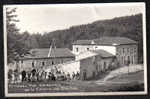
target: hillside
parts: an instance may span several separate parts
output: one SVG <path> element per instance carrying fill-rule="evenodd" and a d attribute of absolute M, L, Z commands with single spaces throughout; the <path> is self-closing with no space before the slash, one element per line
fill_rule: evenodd
<path fill-rule="evenodd" d="M 71 49 L 72 47 L 72 43 L 77 40 L 82 39 L 96 39 L 103 36 L 121 36 L 130 38 L 136 41 L 138 41 L 139 49 L 139 61 L 142 62 L 143 51 L 142 49 L 143 45 L 142 36 L 142 14 L 137 14 L 137 15 L 121 17 L 116 18 L 109 20 L 101 20 L 93 22 L 94 23 L 80 25 L 78 26 L 73 26 L 68 29 L 61 30 L 57 30 L 52 32 L 44 33 L 42 36 L 40 33 L 31 35 L 27 32 L 23 33 L 22 36 L 23 40 L 28 47 L 29 48 L 49 48 L 52 41 L 53 39 L 54 41 L 55 39 L 56 47 L 66 47 Z"/>
<path fill-rule="evenodd" d="M 141 44 L 142 36 L 142 16 L 143 15 L 139 14 L 138 15 L 122 17 L 118 18 L 113 18 L 115 19 L 109 20 L 97 21 L 90 24 L 86 24 L 77 26 L 73 26 L 68 29 L 64 30 L 59 30 L 52 32 L 47 33 L 42 36 L 42 42 L 44 39 L 44 41 L 41 45 L 39 40 L 40 47 L 49 47 L 48 41 L 49 43 L 53 37 L 53 39 L 55 39 L 57 48 L 58 47 L 67 47 L 71 48 L 72 42 L 73 42 L 79 39 L 93 39 L 98 38 L 102 36 L 123 36 L 128 37 L 132 39 L 140 42 Z"/>

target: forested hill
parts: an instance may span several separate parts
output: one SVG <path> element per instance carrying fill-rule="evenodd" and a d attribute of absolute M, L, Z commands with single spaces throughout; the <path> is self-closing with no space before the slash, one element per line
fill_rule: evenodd
<path fill-rule="evenodd" d="M 30 39 L 26 39 L 28 43 L 25 43 L 31 48 L 49 48 L 51 43 L 52 39 L 55 39 L 55 43 L 56 47 L 67 47 L 71 49 L 72 47 L 72 43 L 77 40 L 82 39 L 96 39 L 103 36 L 121 36 L 130 38 L 139 42 L 139 46 L 140 48 L 139 53 L 141 57 L 142 53 L 142 18 L 142 14 L 137 14 L 137 15 L 121 17 L 116 18 L 109 20 L 102 20 L 93 22 L 93 23 L 76 26 L 73 26 L 68 29 L 63 30 L 59 30 L 47 33 L 43 34 L 45 35 L 37 34 L 36 34 L 28 36 L 29 38 Z M 24 33 L 23 35 L 29 35 L 28 33 Z"/>
<path fill-rule="evenodd" d="M 52 32 L 45 33 L 44 32 L 42 36 L 41 33 L 32 34 L 28 32 L 21 33 L 14 23 L 19 21 L 17 19 L 16 17 L 18 16 L 14 13 L 16 12 L 16 8 L 12 9 L 6 10 L 7 13 L 6 14 L 7 22 L 6 20 L 7 32 L 7 47 L 8 61 L 9 63 L 19 59 L 19 58 L 25 56 L 23 55 L 29 54 L 29 50 L 35 48 L 49 48 L 53 39 L 55 42 L 56 47 L 66 47 L 71 49 L 72 47 L 72 43 L 77 40 L 82 39 L 95 39 L 99 38 L 103 36 L 121 36 L 130 38 L 136 41 L 138 41 L 138 43 L 139 51 L 138 49 L 139 60 L 141 60 L 143 55 L 143 50 L 142 30 L 142 14 L 139 14 L 131 16 L 120 17 L 108 20 L 101 20 L 93 22 L 93 23 L 76 26 L 73 26 L 68 29 L 54 31 Z M 11 15 L 12 13 L 13 15 L 13 16 Z"/>
<path fill-rule="evenodd" d="M 73 42 L 80 39 L 93 39 L 98 38 L 104 36 L 119 36 L 128 37 L 134 40 L 139 41 L 139 43 L 142 43 L 142 14 L 138 14 L 138 15 L 129 16 L 116 18 L 109 20 L 97 21 L 90 24 L 86 24 L 77 26 L 73 26 L 68 29 L 63 30 L 59 30 L 52 32 L 46 33 L 43 35 L 38 34 L 32 35 L 36 40 L 38 42 L 30 47 L 36 47 L 45 48 L 49 47 L 52 39 L 55 39 L 56 46 L 59 47 L 66 47 L 71 48 Z M 32 44 L 31 42 L 30 44 Z"/>

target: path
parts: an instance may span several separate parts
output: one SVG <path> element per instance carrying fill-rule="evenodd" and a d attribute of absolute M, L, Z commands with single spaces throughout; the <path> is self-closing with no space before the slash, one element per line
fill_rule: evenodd
<path fill-rule="evenodd" d="M 123 74 L 133 73 L 136 72 L 144 70 L 143 69 L 143 65 L 139 64 L 141 65 L 137 64 L 139 65 L 135 65 L 125 66 L 121 68 L 115 70 L 109 73 L 103 80 L 104 81 L 108 81 L 108 80 Z"/>

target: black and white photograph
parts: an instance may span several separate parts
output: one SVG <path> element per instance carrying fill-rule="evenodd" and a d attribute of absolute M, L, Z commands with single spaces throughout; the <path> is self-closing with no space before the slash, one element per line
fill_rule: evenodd
<path fill-rule="evenodd" d="M 5 5 L 3 6 L 4 38 L 4 59 L 5 97 L 24 97 L 33 96 L 37 97 L 42 96 L 79 96 L 102 95 L 147 95 L 147 66 L 146 55 L 147 57 L 146 48 L 146 30 L 145 3 L 141 2 L 135 3 L 136 2 L 128 3 L 94 3 L 72 4 L 27 4 Z"/>

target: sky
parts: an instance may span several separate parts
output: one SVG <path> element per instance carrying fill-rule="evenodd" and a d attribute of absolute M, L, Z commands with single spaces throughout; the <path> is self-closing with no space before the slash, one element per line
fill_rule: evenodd
<path fill-rule="evenodd" d="M 143 13 L 144 11 L 144 3 L 122 3 L 124 4 L 116 3 L 110 3 L 106 4 L 102 3 L 99 3 L 95 4 L 53 4 L 29 5 L 7 5 L 4 7 L 12 7 L 12 8 L 16 7 L 17 9 L 16 15 L 17 13 L 18 17 L 16 18 L 20 20 L 20 22 L 16 23 L 17 26 L 20 30 L 20 32 L 28 31 L 29 32 L 32 34 L 33 33 L 37 33 L 37 32 L 42 34 L 46 32 L 50 32 L 52 31 L 66 29 L 72 26 L 78 25 L 91 23 L 98 20 L 111 19 L 117 17 L 134 15 L 136 14 Z"/>

